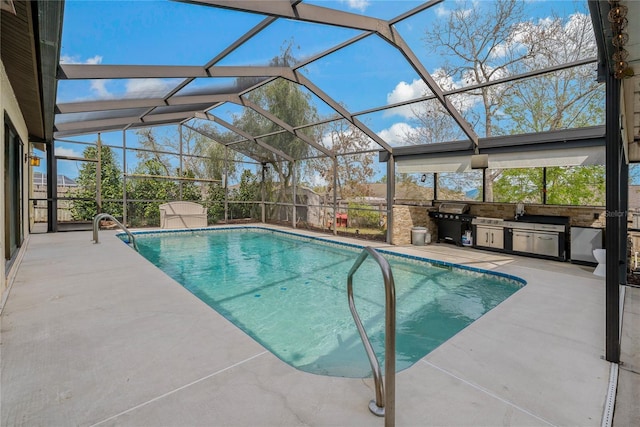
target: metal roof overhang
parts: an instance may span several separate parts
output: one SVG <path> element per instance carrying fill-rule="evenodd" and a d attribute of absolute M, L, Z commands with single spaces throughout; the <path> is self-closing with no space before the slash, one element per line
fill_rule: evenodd
<path fill-rule="evenodd" d="M 3 64 L 27 125 L 30 140 L 39 142 L 50 141 L 53 137 L 54 110 L 57 84 L 55 73 L 59 58 L 64 2 L 34 2 L 16 1 L 12 3 L 13 8 L 2 8 L 0 31 L 0 53 Z"/>
<path fill-rule="evenodd" d="M 464 143 L 455 142 L 396 148 L 394 155 L 398 171 L 402 173 L 447 172 L 463 172 L 471 170 L 471 157 L 475 154 L 488 154 L 488 168 L 507 168 L 526 167 L 588 165 L 604 164 L 605 138 L 605 126 L 595 126 L 593 127 L 546 132 L 537 134 L 509 135 L 479 139 L 479 153 Z"/>

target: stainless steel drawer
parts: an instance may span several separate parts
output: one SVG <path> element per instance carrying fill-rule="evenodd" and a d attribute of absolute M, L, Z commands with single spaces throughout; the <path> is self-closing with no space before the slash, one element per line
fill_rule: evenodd
<path fill-rule="evenodd" d="M 512 251 L 523 252 L 533 252 L 534 233 L 529 231 L 513 230 L 512 247 Z"/>
<path fill-rule="evenodd" d="M 533 234 L 533 253 L 546 256 L 559 257 L 559 233 L 541 233 L 537 232 Z"/>

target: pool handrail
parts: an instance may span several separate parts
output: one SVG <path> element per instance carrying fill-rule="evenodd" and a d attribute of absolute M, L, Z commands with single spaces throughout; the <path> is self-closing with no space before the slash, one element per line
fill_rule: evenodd
<path fill-rule="evenodd" d="M 362 340 L 372 368 L 375 385 L 376 399 L 369 402 L 369 410 L 376 415 L 385 417 L 385 427 L 392 427 L 395 423 L 395 372 L 396 312 L 395 287 L 392 271 L 388 261 L 372 247 L 365 247 L 355 262 L 348 275 L 347 288 L 349 307 Z M 384 280 L 386 300 L 385 329 L 385 377 L 383 381 L 380 369 L 380 365 L 356 309 L 353 296 L 353 275 L 369 255 L 380 265 Z"/>
<path fill-rule="evenodd" d="M 116 218 L 110 214 L 104 213 L 100 213 L 95 216 L 93 220 L 93 239 L 94 243 L 99 243 L 98 234 L 99 226 L 99 222 L 103 219 L 108 219 L 112 221 L 118 225 L 127 235 L 130 243 L 137 252 L 138 250 L 137 244 L 133 234 L 120 222 Z"/>

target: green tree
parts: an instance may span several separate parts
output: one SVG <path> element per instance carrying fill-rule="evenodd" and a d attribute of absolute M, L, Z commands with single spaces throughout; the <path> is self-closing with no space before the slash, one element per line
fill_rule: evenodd
<path fill-rule="evenodd" d="M 184 126 L 180 132 L 165 128 L 163 133 L 159 133 L 154 129 L 142 129 L 138 131 L 139 142 L 147 151 L 138 151 L 138 156 L 142 161 L 134 173 L 151 176 L 147 178 L 139 178 L 134 181 L 130 191 L 131 198 L 148 201 L 136 203 L 135 212 L 144 223 L 153 224 L 158 221 L 157 206 L 167 200 L 187 200 L 204 202 L 208 210 L 208 222 L 214 223 L 224 218 L 224 205 L 225 193 L 223 182 L 226 175 L 228 181 L 234 179 L 240 154 L 224 145 L 236 140 L 237 136 L 230 132 L 222 133 L 205 121 L 199 121 L 194 126 L 194 130 Z M 161 178 L 152 178 L 153 175 L 182 177 L 187 179 L 174 181 Z M 178 160 L 182 153 L 181 170 L 174 167 L 175 162 L 168 153 L 175 153 L 174 158 Z M 159 202 L 150 200 L 162 200 Z"/>
<path fill-rule="evenodd" d="M 600 165 L 595 166 L 569 167 L 551 167 L 547 168 L 547 202 L 550 204 L 586 206 L 591 205 L 601 206 L 605 204 L 605 167 Z"/>
<path fill-rule="evenodd" d="M 542 203 L 543 181 L 543 168 L 515 168 L 506 170 L 493 182 L 493 201 L 507 203 L 525 202 L 530 203 Z"/>
<path fill-rule="evenodd" d="M 152 158 L 140 163 L 136 169 L 134 174 L 141 175 L 149 175 L 150 177 L 137 178 L 128 182 L 132 183 L 127 191 L 130 199 L 135 199 L 136 203 L 130 206 L 130 216 L 141 223 L 137 225 L 160 226 L 160 221 L 159 205 L 167 201 L 179 200 L 179 185 L 171 180 L 154 178 L 152 177 L 162 175 L 165 170 L 165 166 L 157 159 Z"/>
<path fill-rule="evenodd" d="M 242 202 L 251 202 L 249 203 L 239 203 L 233 204 L 233 209 L 231 215 L 234 218 L 248 218 L 257 216 L 256 202 L 260 200 L 260 184 L 256 175 L 246 168 L 242 174 L 238 188 L 232 193 L 231 197 L 233 201 Z"/>
<path fill-rule="evenodd" d="M 102 204 L 101 212 L 98 212 L 97 200 L 96 176 L 98 161 L 82 162 L 77 180 L 78 188 L 74 196 L 85 200 L 74 200 L 71 206 L 71 212 L 74 220 L 90 220 L 98 213 L 107 213 L 121 218 L 123 210 L 122 201 L 122 172 L 113 152 L 110 147 L 102 146 L 100 152 L 100 185 Z M 87 159 L 98 160 L 98 147 L 89 145 L 83 152 L 83 157 Z"/>
<path fill-rule="evenodd" d="M 258 136 L 272 134 L 260 139 L 260 143 L 251 142 L 243 145 L 234 145 L 249 157 L 271 165 L 273 170 L 273 177 L 278 184 L 271 187 L 275 192 L 270 194 L 269 198 L 279 202 L 291 202 L 291 188 L 294 169 L 297 169 L 297 176 L 301 175 L 300 162 L 291 161 L 303 158 L 309 153 L 309 145 L 291 133 L 285 132 L 278 132 L 282 129 L 275 123 L 253 109 L 246 108 L 241 115 L 235 118 L 234 125 L 251 135 Z M 249 101 L 277 117 L 292 126 L 297 126 L 318 121 L 317 109 L 311 104 L 311 95 L 303 91 L 298 84 L 280 78 L 255 89 L 245 95 Z M 293 65 L 297 62 L 292 54 L 293 42 L 283 48 L 281 55 L 272 59 L 269 65 L 275 67 L 288 67 Z M 284 158 L 273 151 L 284 153 L 290 158 Z M 247 86 L 239 80 L 238 85 Z"/>
<path fill-rule="evenodd" d="M 207 190 L 205 199 L 207 210 L 208 222 L 213 225 L 224 218 L 224 209 L 225 191 L 221 183 L 215 183 L 209 183 L 207 186 Z"/>
<path fill-rule="evenodd" d="M 602 206 L 605 202 L 605 169 L 603 165 L 590 166 L 546 167 L 546 200 L 548 204 L 585 206 L 589 205 Z M 543 199 L 543 178 L 544 168 L 521 168 L 504 170 L 500 177 L 494 183 L 494 201 L 499 202 L 513 203 L 521 201 L 531 203 L 541 203 Z"/>
<path fill-rule="evenodd" d="M 199 184 L 195 181 L 195 174 L 190 170 L 185 170 L 181 175 L 185 180 L 179 182 L 179 196 L 180 200 L 189 201 L 201 201 L 203 197 L 201 188 Z"/>
<path fill-rule="evenodd" d="M 183 152 L 186 156 L 183 159 L 183 168 L 193 171 L 195 176 L 218 180 L 222 180 L 226 173 L 227 179 L 231 180 L 235 179 L 237 169 L 236 164 L 240 157 L 239 153 L 225 145 L 235 141 L 238 137 L 231 132 L 219 132 L 207 122 L 200 121 L 197 126 L 197 131 L 184 127 L 182 132 L 183 138 Z"/>
<path fill-rule="evenodd" d="M 373 144 L 370 138 L 356 127 L 343 120 L 329 122 L 325 135 L 325 142 L 336 155 L 336 161 L 328 157 L 319 158 L 314 160 L 312 170 L 318 173 L 327 184 L 327 194 L 329 195 L 332 191 L 334 172 L 337 178 L 336 186 L 337 193 L 342 199 L 370 196 L 370 188 L 368 183 L 374 176 L 373 164 L 378 152 L 368 152 Z"/>

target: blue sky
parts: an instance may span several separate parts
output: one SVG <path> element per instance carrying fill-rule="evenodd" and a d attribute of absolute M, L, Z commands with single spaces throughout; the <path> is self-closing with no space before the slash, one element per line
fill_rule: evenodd
<path fill-rule="evenodd" d="M 66 0 L 61 55 L 61 61 L 67 63 L 152 65 L 204 65 L 264 18 L 264 16 L 177 2 L 156 0 L 112 1 Z M 358 44 L 321 59 L 305 67 L 304 74 L 331 96 L 355 112 L 419 96 L 426 89 L 417 74 L 403 59 L 398 51 L 379 37 L 369 37 Z M 301 59 L 321 52 L 356 35 L 358 31 L 305 23 L 280 20 L 218 64 L 220 65 L 263 65 L 279 54 L 283 45 L 292 39 L 296 47 L 294 54 Z M 58 88 L 58 102 L 125 97 L 148 97 L 162 95 L 175 80 L 140 79 L 127 81 L 105 80 L 83 81 L 62 81 Z M 429 54 L 424 43 L 424 30 L 438 19 L 444 19 L 449 11 L 458 5 L 458 0 L 448 0 L 398 24 L 397 29 L 430 73 L 435 73 L 442 64 L 443 58 Z M 362 0 L 339 1 L 309 1 L 305 3 L 387 19 L 394 17 L 423 3 L 414 1 Z M 554 13 L 565 16 L 577 10 L 588 14 L 586 1 L 561 1 L 527 0 L 526 6 L 532 20 L 544 19 Z M 387 140 L 392 140 L 407 128 L 406 109 L 367 116 L 373 130 Z M 197 79 L 184 92 L 212 86 L 211 79 Z M 317 107 L 321 114 L 328 114 L 332 111 L 318 100 Z M 222 117 L 230 117 L 233 109 L 215 111 Z M 71 138 L 75 140 L 94 141 L 96 136 Z M 483 8 L 491 5 L 491 0 L 478 0 Z M 61 153 L 72 148 L 60 145 Z M 219 85 L 229 82 L 222 80 L 212 84 Z"/>

